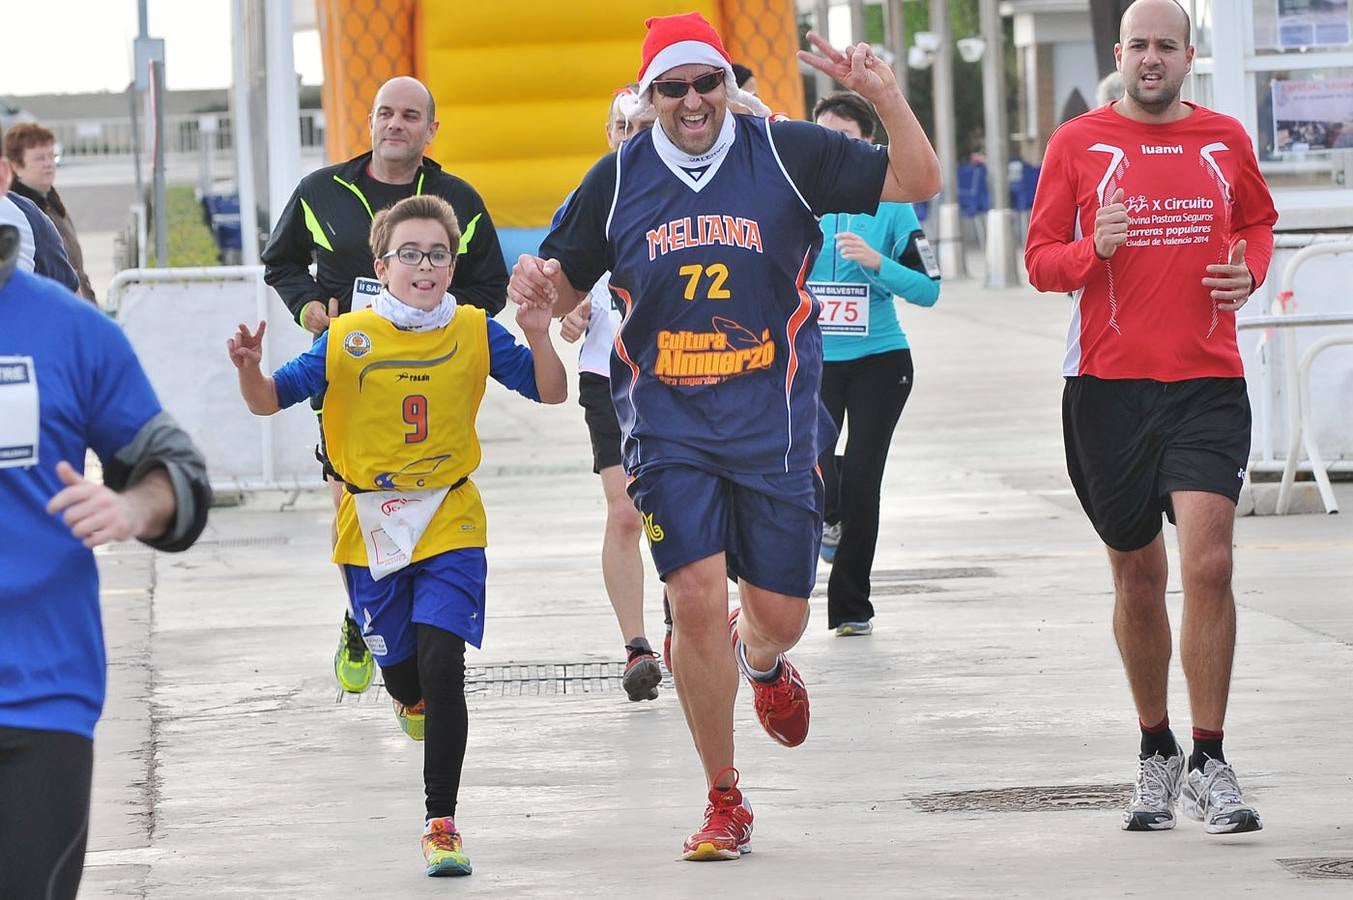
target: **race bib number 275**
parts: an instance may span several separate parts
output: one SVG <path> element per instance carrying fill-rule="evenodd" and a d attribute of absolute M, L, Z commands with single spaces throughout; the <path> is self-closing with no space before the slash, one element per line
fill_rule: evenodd
<path fill-rule="evenodd" d="M 822 334 L 865 336 L 869 335 L 869 308 L 870 298 L 868 285 L 848 282 L 809 282 L 808 286 L 821 304 L 819 323 Z"/>

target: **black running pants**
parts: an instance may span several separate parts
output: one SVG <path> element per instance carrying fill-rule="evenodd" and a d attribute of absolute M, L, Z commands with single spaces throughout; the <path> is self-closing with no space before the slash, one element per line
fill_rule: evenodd
<path fill-rule="evenodd" d="M 0 898 L 7 900 L 67 900 L 76 896 L 82 873 L 88 827 L 93 755 L 93 741 L 69 732 L 9 728 L 0 726 Z"/>
<path fill-rule="evenodd" d="M 424 753 L 424 775 L 427 818 L 454 816 L 468 736 L 468 712 L 464 690 L 465 668 L 465 643 L 462 638 L 444 629 L 417 623 L 417 651 L 414 657 L 382 669 L 386 691 L 401 704 L 412 706 L 422 699 L 426 706 Z"/>
<path fill-rule="evenodd" d="M 828 523 L 840 523 L 843 531 L 828 583 L 828 627 L 833 629 L 842 623 L 868 621 L 875 615 L 870 599 L 870 579 L 879 529 L 881 483 L 892 435 L 912 389 L 913 364 L 910 350 L 903 349 L 876 354 L 849 361 L 823 363 L 821 398 L 839 431 L 846 422 L 850 430 L 843 456 L 836 457 L 834 447 L 824 448 L 819 460 L 825 484 L 825 518 Z"/>

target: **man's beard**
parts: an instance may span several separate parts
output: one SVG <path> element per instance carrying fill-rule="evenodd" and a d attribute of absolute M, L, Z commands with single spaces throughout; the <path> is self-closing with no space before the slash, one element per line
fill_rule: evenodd
<path fill-rule="evenodd" d="M 1170 85 L 1162 79 L 1162 91 L 1153 97 L 1144 96 L 1140 88 L 1140 80 L 1136 80 L 1129 86 L 1128 91 L 1135 103 L 1142 108 L 1150 112 L 1159 113 L 1167 109 L 1178 99 L 1182 85 L 1182 80 L 1179 84 Z"/>

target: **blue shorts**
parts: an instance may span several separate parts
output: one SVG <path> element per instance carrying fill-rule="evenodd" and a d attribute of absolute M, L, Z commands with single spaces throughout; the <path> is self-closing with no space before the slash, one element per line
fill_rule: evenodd
<path fill-rule="evenodd" d="M 730 577 L 740 578 L 757 587 L 790 596 L 808 598 L 815 584 L 823 521 L 823 483 L 816 470 L 768 476 L 712 472 L 678 463 L 646 468 L 630 482 L 628 490 L 640 513 L 656 568 L 663 579 L 673 570 L 721 552 L 725 553 Z"/>
<path fill-rule="evenodd" d="M 383 667 L 399 663 L 415 654 L 417 647 L 415 623 L 431 625 L 454 633 L 476 648 L 482 646 L 487 565 L 484 548 L 466 548 L 445 552 L 422 560 L 374 582 L 367 567 L 348 565 L 342 566 L 354 617 L 361 628 L 364 640 L 378 664 Z"/>

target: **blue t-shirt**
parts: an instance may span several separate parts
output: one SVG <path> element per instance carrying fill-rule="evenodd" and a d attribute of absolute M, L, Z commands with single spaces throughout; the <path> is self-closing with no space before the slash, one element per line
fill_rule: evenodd
<path fill-rule="evenodd" d="M 540 400 L 535 378 L 533 356 L 529 348 L 519 345 L 506 328 L 491 318 L 487 318 L 490 376 L 505 387 L 535 401 Z M 309 398 L 321 395 L 327 386 L 326 359 L 328 331 L 319 336 L 310 349 L 284 364 L 273 373 L 280 408 L 286 408 Z"/>
<path fill-rule="evenodd" d="M 84 300 L 50 280 L 16 270 L 0 290 L 0 395 L 35 375 L 39 412 L 37 465 L 0 468 L 0 644 L 0 725 L 28 729 L 68 731 L 91 739 L 104 702 L 106 673 L 97 570 L 93 553 L 74 537 L 60 516 L 48 515 L 46 505 L 63 487 L 54 468 L 63 459 L 82 473 L 88 447 L 107 464 L 162 409 L 131 347 L 117 325 Z M 24 401 L 0 397 L 0 418 Z M 0 424 L 0 437 L 20 433 L 12 427 L 17 415 Z"/>

